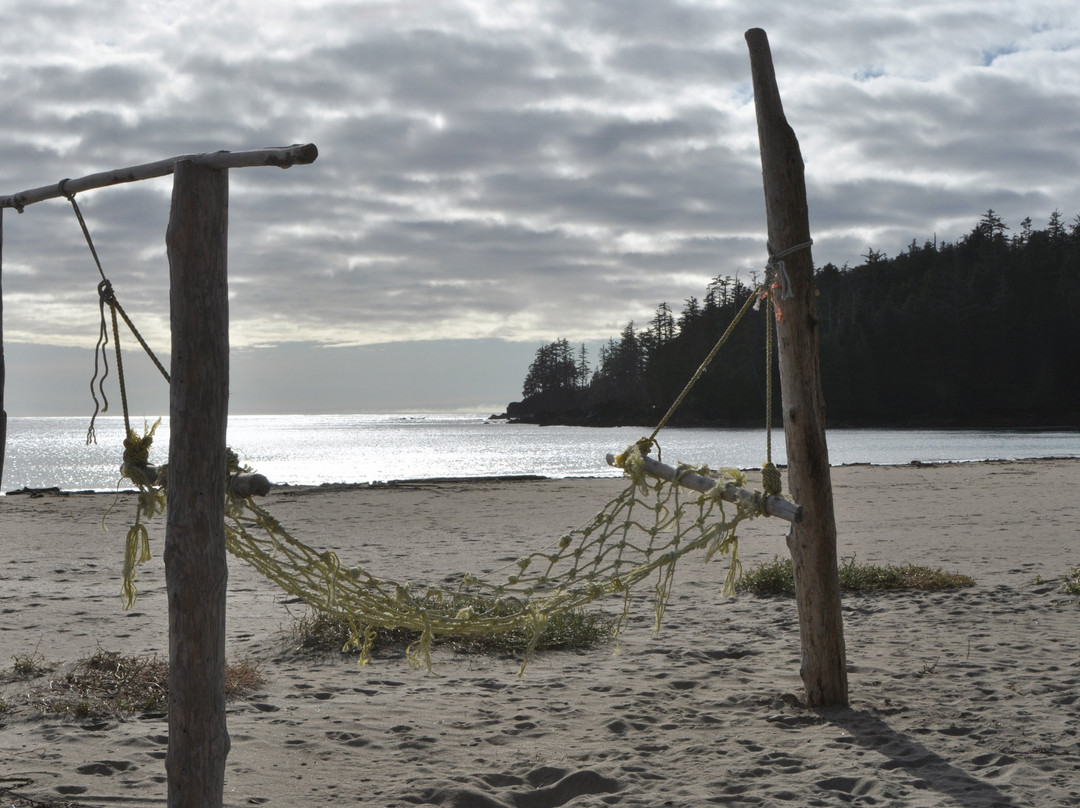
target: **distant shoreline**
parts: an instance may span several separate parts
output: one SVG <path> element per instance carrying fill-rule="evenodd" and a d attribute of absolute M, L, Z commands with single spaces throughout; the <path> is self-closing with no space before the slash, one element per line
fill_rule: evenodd
<path fill-rule="evenodd" d="M 580 475 L 561 477 L 529 474 L 415 478 L 405 478 L 382 481 L 305 483 L 272 483 L 274 492 L 296 494 L 311 494 L 344 492 L 364 490 L 405 489 L 454 485 L 472 486 L 479 485 L 548 482 L 584 482 L 617 479 L 621 477 L 617 469 L 608 474 Z M 1058 463 L 1080 463 L 1080 457 L 1048 455 L 1042 457 L 931 461 L 914 460 L 902 463 L 882 463 L 858 462 L 829 464 L 831 469 L 855 469 L 864 468 L 891 469 L 1013 464 L 1022 465 Z M 109 490 L 79 489 L 66 490 L 57 486 L 39 488 L 28 487 L 0 492 L 0 496 L 36 498 L 96 495 L 130 495 L 138 493 L 136 489 L 129 487 Z M 739 470 L 749 472 L 758 471 L 758 467 L 745 467 Z M 776 464 L 782 471 L 787 469 L 787 464 Z"/>
<path fill-rule="evenodd" d="M 920 430 L 977 431 L 1004 431 L 1065 432 L 1080 431 L 1080 425 L 1028 418 L 993 419 L 959 424 L 953 420 L 913 418 L 905 422 L 884 424 L 872 420 L 860 421 L 847 420 L 839 423 L 827 423 L 826 430 L 870 429 L 888 431 Z M 631 413 L 615 415 L 582 411 L 566 412 L 542 412 L 510 416 L 509 411 L 491 416 L 486 420 L 500 420 L 510 423 L 543 426 L 578 426 L 604 428 L 629 427 L 654 428 L 663 416 L 662 412 L 645 414 Z M 762 428 L 762 421 L 712 419 L 674 418 L 666 428 L 691 429 L 745 429 Z M 783 429 L 782 424 L 778 418 L 773 425 L 774 429 Z"/>
<path fill-rule="evenodd" d="M 242 417 L 230 420 L 228 442 L 248 465 L 277 484 L 311 485 L 347 483 L 394 484 L 416 480 L 521 477 L 569 478 L 619 476 L 619 472 L 606 464 L 604 457 L 651 433 L 650 427 L 547 427 L 496 420 L 479 413 L 465 417 L 436 414 L 408 417 L 380 415 L 306 417 L 302 416 Z M 827 432 L 831 465 L 864 461 L 876 465 L 1030 457 L 1080 457 L 1080 430 L 1025 429 L 879 430 L 835 427 Z M 84 419 L 17 421 L 10 433 L 1 491 L 58 486 L 67 491 L 116 491 L 118 480 L 125 489 L 132 483 L 119 480 L 121 423 L 110 421 L 98 429 L 98 444 L 86 446 Z M 754 469 L 767 459 L 763 424 L 739 428 L 670 426 L 659 438 L 663 461 Z M 159 464 L 168 457 L 168 423 L 158 429 L 152 455 Z M 774 463 L 787 463 L 783 430 L 776 426 L 773 433 Z"/>

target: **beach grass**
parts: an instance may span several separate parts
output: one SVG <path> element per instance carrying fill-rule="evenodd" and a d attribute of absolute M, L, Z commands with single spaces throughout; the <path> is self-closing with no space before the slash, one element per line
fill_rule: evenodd
<path fill-rule="evenodd" d="M 965 575 L 936 568 L 916 565 L 893 566 L 889 565 L 859 564 L 853 556 L 842 560 L 838 567 L 841 591 L 850 594 L 864 594 L 877 592 L 907 590 L 930 591 L 951 590 L 975 585 L 974 579 Z M 763 597 L 781 595 L 794 597 L 795 591 L 792 559 L 775 557 L 772 561 L 762 563 L 745 571 L 736 587 L 737 591 Z"/>
<path fill-rule="evenodd" d="M 1080 567 L 1072 567 L 1067 575 L 1062 576 L 1062 591 L 1069 595 L 1080 596 Z"/>
<path fill-rule="evenodd" d="M 36 649 L 35 651 L 16 655 L 12 657 L 13 663 L 12 669 L 15 679 L 25 679 L 34 678 L 49 671 L 53 668 Z"/>
<path fill-rule="evenodd" d="M 29 691 L 28 699 L 44 713 L 82 718 L 139 713 L 166 712 L 168 701 L 168 662 L 155 656 L 127 656 L 118 652 L 100 650 L 91 657 L 77 661 L 67 672 Z M 257 664 L 248 658 L 225 666 L 225 692 L 227 698 L 242 698 L 254 692 L 264 680 Z M 56 669 L 39 658 L 16 658 L 13 673 L 17 679 L 30 679 L 42 676 Z"/>
<path fill-rule="evenodd" d="M 535 651 L 582 650 L 610 641 L 614 636 L 617 619 L 600 612 L 575 609 L 550 616 L 544 630 L 539 637 Z M 525 630 L 494 635 L 452 639 L 454 647 L 462 651 L 472 653 L 499 653 L 516 654 L 522 652 L 528 645 L 529 637 Z"/>
<path fill-rule="evenodd" d="M 600 612 L 577 609 L 551 616 L 535 647 L 539 651 L 586 649 L 613 639 L 616 622 L 615 618 Z M 354 650 L 351 645 L 352 628 L 346 619 L 318 610 L 296 618 L 289 637 L 301 651 L 317 653 L 338 652 L 349 653 Z M 515 654 L 523 652 L 528 647 L 529 637 L 526 631 L 510 631 L 486 636 L 460 636 L 448 635 L 435 637 L 437 642 L 465 653 L 490 654 Z M 378 628 L 373 647 L 375 651 L 406 646 L 416 641 L 421 635 L 415 630 Z"/>

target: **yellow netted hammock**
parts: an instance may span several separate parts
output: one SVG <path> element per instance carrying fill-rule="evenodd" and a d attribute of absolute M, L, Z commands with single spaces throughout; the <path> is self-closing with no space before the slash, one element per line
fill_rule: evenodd
<path fill-rule="evenodd" d="M 764 494 L 732 493 L 745 485 L 745 474 L 732 468 L 719 471 L 717 484 L 684 489 L 681 483 L 709 471 L 683 466 L 665 472 L 668 479 L 648 480 L 646 456 L 663 428 L 750 308 L 766 299 L 779 317 L 776 296 L 783 296 L 783 255 L 809 246 L 809 242 L 770 257 L 765 282 L 756 287 L 652 433 L 611 460 L 627 474 L 630 484 L 590 522 L 562 536 L 555 544 L 519 559 L 503 583 L 488 583 L 466 573 L 457 587 L 409 585 L 376 577 L 360 566 L 344 567 L 332 551 L 319 552 L 295 538 L 245 490 L 234 484 L 243 471 L 234 453 L 228 451 L 226 463 L 230 478 L 225 509 L 226 549 L 314 609 L 345 619 L 352 628 L 351 644 L 359 650 L 361 664 L 368 662 L 376 628 L 405 628 L 420 631 L 420 637 L 407 651 L 410 664 L 430 666 L 430 650 L 435 635 L 466 637 L 524 630 L 529 638 L 522 670 L 551 615 L 582 607 L 606 595 L 623 594 L 622 626 L 628 612 L 632 587 L 654 574 L 656 629 L 659 625 L 668 599 L 677 562 L 688 553 L 703 549 L 706 560 L 725 553 L 732 558 L 723 590 L 730 595 L 741 570 L 736 529 L 742 521 L 768 512 L 780 493 L 780 475 L 771 462 L 771 317 L 767 317 L 766 409 L 767 459 L 762 475 Z M 107 346 L 109 331 L 105 309 L 109 307 L 126 433 L 121 474 L 139 488 L 135 520 L 127 533 L 123 570 L 122 597 L 126 609 L 136 601 L 135 568 L 151 558 L 146 521 L 165 510 L 168 469 L 148 464 L 156 423 L 139 436 L 130 427 L 118 323 L 121 317 L 167 382 L 170 376 L 119 303 L 100 263 L 91 235 L 73 194 L 67 193 L 102 280 L 99 284 L 100 332 L 91 387 L 95 407 L 86 442 L 95 442 L 94 418 L 109 407 L 102 384 L 108 369 Z M 98 378 L 98 351 L 106 369 Z M 734 502 L 729 516 L 723 500 Z"/>
<path fill-rule="evenodd" d="M 421 636 L 406 650 L 410 665 L 430 667 L 430 651 L 435 636 L 466 638 L 523 631 L 528 638 L 522 666 L 523 671 L 549 619 L 613 594 L 624 596 L 615 636 L 627 618 L 633 587 L 654 576 L 655 616 L 654 630 L 658 630 L 669 597 L 677 562 L 689 553 L 702 550 L 706 561 L 718 555 L 731 557 L 723 593 L 730 595 L 741 572 L 736 529 L 745 520 L 768 513 L 798 522 L 800 509 L 780 497 L 781 475 L 771 461 L 771 383 L 772 317 L 766 316 L 766 462 L 762 468 L 763 492 L 745 492 L 746 475 L 738 470 L 664 466 L 646 456 L 656 444 L 656 438 L 748 311 L 764 300 L 780 316 L 775 297 L 783 295 L 783 284 L 773 279 L 783 260 L 770 261 L 766 282 L 753 291 L 650 436 L 608 459 L 629 478 L 627 487 L 586 524 L 562 536 L 556 543 L 518 559 L 502 582 L 494 583 L 466 573 L 456 586 L 411 584 L 377 577 L 361 566 L 344 566 L 333 551 L 319 551 L 297 539 L 235 482 L 251 475 L 230 450 L 225 461 L 230 478 L 225 509 L 226 549 L 315 610 L 346 620 L 352 631 L 348 645 L 359 650 L 361 664 L 368 663 L 377 628 L 415 630 Z M 102 296 L 102 335 L 106 335 L 104 302 L 114 309 L 114 334 L 127 436 L 121 473 L 139 489 L 135 521 L 127 534 L 121 595 L 126 609 L 136 601 L 135 568 L 151 557 L 145 522 L 165 510 L 168 469 L 150 467 L 148 459 L 156 423 L 140 436 L 130 429 L 115 315 L 118 305 Z M 139 340 L 168 381 L 168 375 L 140 336 Z"/>
<path fill-rule="evenodd" d="M 730 595 L 741 572 L 736 529 L 741 522 L 766 512 L 765 504 L 779 498 L 742 491 L 747 476 L 737 469 L 710 470 L 680 466 L 672 471 L 672 480 L 652 480 L 646 473 L 645 440 L 611 459 L 628 476 L 628 486 L 588 523 L 562 536 L 556 543 L 518 559 L 502 582 L 490 583 L 467 573 L 456 586 L 412 584 L 379 578 L 360 566 L 344 566 L 333 551 L 319 551 L 298 540 L 252 497 L 237 494 L 230 485 L 227 496 L 225 533 L 227 550 L 315 610 L 346 620 L 351 629 L 350 645 L 360 652 L 360 664 L 368 663 L 377 628 L 403 628 L 419 632 L 419 639 L 406 650 L 410 665 L 431 667 L 430 652 L 435 636 L 472 637 L 523 631 L 529 637 L 521 667 L 522 672 L 550 616 L 579 608 L 608 595 L 623 595 L 623 605 L 615 636 L 629 612 L 632 588 L 652 576 L 655 599 L 654 630 L 658 630 L 670 594 L 676 563 L 690 552 L 703 551 L 705 561 L 727 554 L 731 558 L 723 592 Z M 154 429 L 150 427 L 141 438 L 132 432 L 125 443 L 125 462 L 121 472 L 139 488 L 136 519 L 128 534 L 124 567 L 123 596 L 125 608 L 132 606 L 138 594 L 134 582 L 136 565 L 151 558 L 144 521 L 164 511 L 168 477 L 164 466 L 146 474 L 146 460 Z M 680 486 L 683 477 L 714 477 L 718 483 L 705 493 Z M 231 451 L 227 460 L 230 476 L 244 471 Z"/>

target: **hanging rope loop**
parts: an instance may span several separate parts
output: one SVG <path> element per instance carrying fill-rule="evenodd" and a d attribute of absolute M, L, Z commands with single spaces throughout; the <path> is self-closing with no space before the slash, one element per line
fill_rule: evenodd
<path fill-rule="evenodd" d="M 131 332 L 168 383 L 169 374 L 117 300 L 112 284 L 106 276 L 87 225 L 74 195 L 66 190 L 68 179 L 63 179 L 58 185 L 58 189 L 70 202 L 101 278 L 97 286 L 100 316 L 98 341 L 95 350 L 94 372 L 90 384 L 90 388 L 95 407 L 88 429 L 86 441 L 87 445 L 96 443 L 96 431 L 95 426 L 97 414 L 108 412 L 108 400 L 103 385 L 109 373 L 107 346 L 109 342 L 109 323 L 110 319 L 116 358 L 117 372 L 125 424 L 125 435 L 131 435 L 131 430 L 121 350 L 119 338 L 118 317 L 122 318 Z M 107 305 L 109 309 L 109 317 L 104 313 Z"/>
<path fill-rule="evenodd" d="M 772 317 L 767 316 L 765 320 L 766 328 L 766 366 L 765 370 L 766 386 L 766 461 L 762 467 L 762 487 L 766 495 L 780 496 L 782 492 L 782 474 L 772 461 L 773 379 L 774 326 Z M 771 307 L 774 313 L 776 322 L 783 322 L 783 313 L 779 300 L 792 299 L 791 282 L 783 259 L 797 251 L 811 247 L 814 241 L 810 240 L 770 255 L 766 267 L 766 289 L 758 301 L 767 301 L 767 306 Z"/>
<path fill-rule="evenodd" d="M 779 496 L 782 492 L 782 475 L 772 461 L 773 382 L 774 320 L 767 311 L 765 318 L 766 338 L 765 374 L 766 382 L 766 416 L 765 420 L 766 442 L 766 460 L 762 467 L 762 486 L 766 495 Z M 776 311 L 775 321 L 782 321 L 782 315 L 776 302 L 774 289 L 770 286 L 770 291 L 766 293 L 770 304 Z"/>
<path fill-rule="evenodd" d="M 106 347 L 109 341 L 107 320 L 105 313 L 105 296 L 101 285 L 109 283 L 107 280 L 98 285 L 100 315 L 98 340 L 94 352 L 94 370 L 90 383 L 90 390 L 95 406 L 88 429 L 86 440 L 87 445 L 96 444 L 96 432 L 95 427 L 97 414 L 108 412 L 108 399 L 105 391 L 104 384 L 109 374 L 108 353 Z"/>

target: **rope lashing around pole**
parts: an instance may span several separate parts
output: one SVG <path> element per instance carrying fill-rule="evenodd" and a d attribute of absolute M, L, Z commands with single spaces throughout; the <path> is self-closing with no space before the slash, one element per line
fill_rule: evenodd
<path fill-rule="evenodd" d="M 767 271 L 771 270 L 775 272 L 776 278 L 773 282 L 780 291 L 782 299 L 790 299 L 792 295 L 791 290 L 791 282 L 783 259 L 801 250 L 810 248 L 813 244 L 812 239 L 785 249 L 777 253 L 770 253 L 766 266 Z M 777 319 L 782 321 L 782 315 Z"/>
<path fill-rule="evenodd" d="M 772 461 L 773 376 L 774 318 L 776 322 L 783 322 L 783 312 L 776 298 L 790 299 L 792 295 L 790 279 L 783 259 L 800 250 L 809 248 L 813 244 L 811 240 L 770 255 L 766 268 L 766 290 L 757 301 L 766 300 L 775 317 L 765 316 L 766 332 L 766 461 L 762 467 L 762 485 L 766 494 L 779 496 L 782 490 L 782 474 Z"/>

